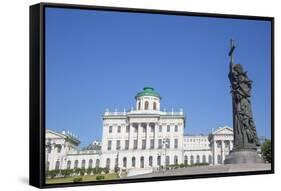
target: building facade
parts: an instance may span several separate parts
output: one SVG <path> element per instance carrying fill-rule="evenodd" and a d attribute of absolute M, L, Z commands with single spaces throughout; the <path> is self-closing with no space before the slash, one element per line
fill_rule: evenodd
<path fill-rule="evenodd" d="M 46 149 L 51 144 L 51 150 L 46 150 L 47 161 L 49 170 L 56 169 L 66 169 L 96 167 L 106 167 L 112 170 L 119 168 L 134 174 L 150 172 L 162 166 L 181 164 L 189 165 L 201 163 L 207 163 L 211 165 L 223 164 L 223 160 L 232 148 L 233 144 L 233 133 L 231 128 L 227 127 L 219 128 L 208 135 L 184 135 L 186 123 L 186 119 L 182 110 L 175 112 L 173 111 L 169 112 L 160 110 L 161 97 L 153 88 L 147 87 L 135 96 L 135 108 L 128 111 L 119 112 L 115 111 L 111 112 L 107 110 L 103 115 L 103 134 L 100 149 L 90 149 L 93 148 L 99 148 L 94 146 L 88 149 L 78 150 L 77 147 L 79 143 L 78 139 L 65 132 L 59 133 L 49 130 L 46 131 Z M 57 147 L 63 148 L 59 153 Z"/>

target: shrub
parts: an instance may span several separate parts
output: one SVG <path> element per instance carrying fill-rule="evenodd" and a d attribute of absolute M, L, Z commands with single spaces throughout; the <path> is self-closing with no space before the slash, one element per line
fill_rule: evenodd
<path fill-rule="evenodd" d="M 83 176 L 85 175 L 85 170 L 86 172 L 85 168 L 81 168 L 83 169 L 80 169 L 80 175 Z"/>
<path fill-rule="evenodd" d="M 77 178 L 73 178 L 73 182 L 75 183 L 82 182 L 83 178 L 82 180 L 82 177 L 75 177 Z"/>
<path fill-rule="evenodd" d="M 93 170 L 90 166 L 87 170 L 87 173 L 88 175 L 92 173 L 90 172 L 93 172 Z"/>
<path fill-rule="evenodd" d="M 102 175 L 98 175 L 97 177 L 96 175 L 96 180 L 103 180 L 105 177 Z"/>
<path fill-rule="evenodd" d="M 261 149 L 262 156 L 264 160 L 270 163 L 271 163 L 271 158 L 272 160 L 271 155 L 271 140 L 264 140 L 266 141 L 262 144 Z"/>

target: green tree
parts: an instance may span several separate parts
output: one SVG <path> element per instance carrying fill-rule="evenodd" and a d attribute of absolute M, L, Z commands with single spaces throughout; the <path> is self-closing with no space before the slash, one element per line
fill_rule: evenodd
<path fill-rule="evenodd" d="M 272 157 L 271 152 L 271 140 L 264 140 L 266 141 L 262 144 L 261 149 L 262 156 L 264 160 L 270 163 L 271 163 L 271 158 L 272 160 L 271 155 Z"/>

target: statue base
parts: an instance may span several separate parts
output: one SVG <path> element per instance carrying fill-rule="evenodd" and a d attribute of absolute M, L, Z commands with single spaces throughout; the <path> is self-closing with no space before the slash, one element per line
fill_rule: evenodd
<path fill-rule="evenodd" d="M 224 159 L 224 164 L 234 164 L 257 163 L 264 163 L 263 159 L 258 155 L 256 150 L 254 149 L 241 149 L 237 150 L 232 150 L 228 156 L 227 155 L 225 161 Z"/>

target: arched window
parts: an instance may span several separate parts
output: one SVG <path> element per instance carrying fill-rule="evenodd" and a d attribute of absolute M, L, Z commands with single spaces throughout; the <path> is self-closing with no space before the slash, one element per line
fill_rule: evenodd
<path fill-rule="evenodd" d="M 78 167 L 78 160 L 75 160 L 74 167 L 76 170 Z"/>
<path fill-rule="evenodd" d="M 132 167 L 135 167 L 136 165 L 136 158 L 134 157 L 132 157 Z"/>
<path fill-rule="evenodd" d="M 157 156 L 157 165 L 160 166 L 161 166 L 161 156 Z"/>
<path fill-rule="evenodd" d="M 110 160 L 111 159 L 107 158 L 106 163 L 106 168 L 110 168 Z"/>
<path fill-rule="evenodd" d="M 86 162 L 83 158 L 81 168 L 85 169 L 85 166 Z"/>
<path fill-rule="evenodd" d="M 212 164 L 212 157 L 213 156 L 209 155 L 209 164 Z"/>
<path fill-rule="evenodd" d="M 174 164 L 177 165 L 178 163 L 178 158 L 175 154 L 174 159 Z"/>
<path fill-rule="evenodd" d="M 200 156 L 198 154 L 196 157 L 196 162 L 197 164 L 200 163 Z"/>
<path fill-rule="evenodd" d="M 217 160 L 218 164 L 222 164 L 221 155 L 217 155 Z"/>
<path fill-rule="evenodd" d="M 96 168 L 99 168 L 100 164 L 100 160 L 98 158 L 96 161 Z"/>
<path fill-rule="evenodd" d="M 61 145 L 57 145 L 56 147 L 57 149 L 57 153 L 61 153 L 61 147 L 62 149 Z"/>
<path fill-rule="evenodd" d="M 204 154 L 202 158 L 202 163 L 206 163 L 206 156 Z"/>
<path fill-rule="evenodd" d="M 126 169 L 127 165 L 127 158 L 125 156 L 123 159 L 123 167 L 125 167 Z"/>
<path fill-rule="evenodd" d="M 138 105 L 138 110 L 140 110 L 141 106 L 141 102 L 139 100 Z"/>
<path fill-rule="evenodd" d="M 147 101 L 145 101 L 145 110 L 148 110 L 149 102 Z"/>
<path fill-rule="evenodd" d="M 49 171 L 50 162 L 48 161 L 47 163 L 46 170 Z"/>
<path fill-rule="evenodd" d="M 60 166 L 60 162 L 58 161 L 56 161 L 55 168 L 55 170 L 59 170 Z"/>
<path fill-rule="evenodd" d="M 184 164 L 187 165 L 188 165 L 188 156 L 185 155 L 184 158 Z"/>
<path fill-rule="evenodd" d="M 190 164 L 193 165 L 194 163 L 194 156 L 192 154 L 190 157 Z"/>
<path fill-rule="evenodd" d="M 47 153 L 51 153 L 51 146 L 47 146 Z"/>
<path fill-rule="evenodd" d="M 140 159 L 140 168 L 144 168 L 144 158 L 143 155 Z"/>
<path fill-rule="evenodd" d="M 153 110 L 156 110 L 157 106 L 156 102 L 153 102 Z"/>
<path fill-rule="evenodd" d="M 153 157 L 151 156 L 149 156 L 149 166 L 152 167 L 153 165 Z"/>
<path fill-rule="evenodd" d="M 69 159 L 67 162 L 67 169 L 71 169 L 71 161 Z"/>
<path fill-rule="evenodd" d="M 165 161 L 166 165 L 169 165 L 170 163 L 170 157 L 168 156 L 166 156 L 166 160 Z"/>
<path fill-rule="evenodd" d="M 92 168 L 93 164 L 93 160 L 91 158 L 89 161 L 88 168 Z"/>

